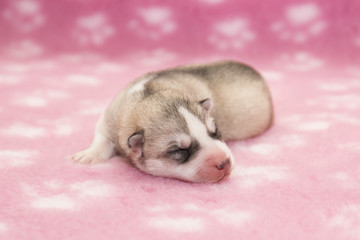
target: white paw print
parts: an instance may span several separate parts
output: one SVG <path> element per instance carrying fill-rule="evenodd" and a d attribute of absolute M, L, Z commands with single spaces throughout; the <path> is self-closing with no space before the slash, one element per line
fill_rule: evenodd
<path fill-rule="evenodd" d="M 270 183 L 277 182 L 285 181 L 289 179 L 291 175 L 289 173 L 289 169 L 285 166 L 253 166 L 247 167 L 243 166 L 240 168 L 236 168 L 232 174 L 232 177 L 237 180 L 238 185 L 243 188 L 249 188 L 247 189 L 255 188 L 259 186 L 263 186 Z"/>
<path fill-rule="evenodd" d="M 5 53 L 11 57 L 18 58 L 25 58 L 36 57 L 42 55 L 44 51 L 42 47 L 36 43 L 30 40 L 25 39 L 19 42 L 16 42 L 11 44 L 5 49 Z"/>
<path fill-rule="evenodd" d="M 72 210 L 80 208 L 87 202 L 89 198 L 96 199 L 100 198 L 105 198 L 111 195 L 114 191 L 113 186 L 109 184 L 102 181 L 96 180 L 90 180 L 72 183 L 68 184 L 57 180 L 50 180 L 39 186 L 32 186 L 28 184 L 23 184 L 23 189 L 24 193 L 30 197 L 30 203 L 32 207 L 39 209 L 55 209 Z"/>
<path fill-rule="evenodd" d="M 137 52 L 133 57 L 136 61 L 141 63 L 143 65 L 148 66 L 152 66 L 164 64 L 174 60 L 177 58 L 177 55 L 174 53 L 162 48 L 158 48 L 151 51 Z"/>
<path fill-rule="evenodd" d="M 34 158 L 38 155 L 38 151 L 34 150 L 19 150 L 3 149 L 5 150 L 0 150 L 0 168 L 17 167 L 25 167 L 34 163 Z"/>
<path fill-rule="evenodd" d="M 210 35 L 208 41 L 217 48 L 222 50 L 233 49 L 240 49 L 244 47 L 248 43 L 254 40 L 256 36 L 254 32 L 250 29 L 249 24 L 247 20 L 242 18 L 236 18 L 232 19 L 218 22 L 213 25 L 214 32 Z"/>
<path fill-rule="evenodd" d="M 271 26 L 271 31 L 278 33 L 280 40 L 291 41 L 295 43 L 302 43 L 306 42 L 310 38 L 318 35 L 324 31 L 326 27 L 326 22 L 322 19 L 320 10 L 316 4 L 310 3 L 303 3 L 288 7 L 285 13 L 285 20 L 281 20 L 274 22 Z"/>
<path fill-rule="evenodd" d="M 206 226 L 206 218 L 210 218 L 214 222 L 221 225 L 234 228 L 238 228 L 251 221 L 255 218 L 255 214 L 252 211 L 232 209 L 227 207 L 208 210 L 202 206 L 196 205 L 192 203 L 186 203 L 175 205 L 164 204 L 147 207 L 148 212 L 151 214 L 150 217 L 145 219 L 145 224 L 155 229 L 163 229 L 165 228 L 174 232 L 184 232 L 182 233 L 200 232 L 204 230 Z M 179 209 L 181 209 L 181 214 L 179 214 Z"/>
<path fill-rule="evenodd" d="M 44 137 L 47 135 L 45 128 L 37 126 L 27 124 L 27 123 L 20 122 L 16 122 L 5 128 L 0 129 L 0 134 L 7 137 L 17 137 L 29 139 L 36 139 Z"/>
<path fill-rule="evenodd" d="M 41 11 L 41 5 L 37 1 L 33 0 L 12 0 L 14 1 L 9 1 L 10 3 L 8 7 L 3 11 L 4 18 L 20 31 L 27 32 L 31 31 L 43 25 L 44 21 L 44 17 Z"/>
<path fill-rule="evenodd" d="M 51 100 L 62 100 L 68 98 L 68 93 L 64 91 L 62 91 L 55 89 L 41 89 L 33 91 L 28 91 L 25 93 L 20 93 L 14 94 L 12 101 L 13 104 L 20 106 L 32 108 L 38 108 L 47 107 L 49 104 Z"/>
<path fill-rule="evenodd" d="M 7 225 L 4 223 L 0 222 L 0 233 L 8 231 L 7 230 Z"/>
<path fill-rule="evenodd" d="M 277 60 L 277 63 L 284 66 L 287 69 L 291 71 L 304 72 L 310 71 L 322 67 L 324 64 L 323 60 L 311 55 L 310 53 L 306 52 L 297 52 L 293 54 L 283 54 L 279 60 Z"/>
<path fill-rule="evenodd" d="M 341 230 L 344 234 L 342 238 L 345 239 L 357 239 L 360 234 L 360 205 L 358 204 L 348 204 L 346 205 L 340 206 L 340 207 L 333 217 L 328 220 L 329 227 L 333 229 Z"/>
<path fill-rule="evenodd" d="M 155 6 L 155 7 L 144 8 L 138 9 L 137 13 L 138 17 L 129 21 L 128 26 L 129 28 L 140 36 L 149 39 L 154 40 L 158 40 L 162 37 L 169 34 L 173 33 L 176 29 L 176 23 L 172 19 L 172 13 L 170 9 L 166 7 Z"/>
<path fill-rule="evenodd" d="M 103 45 L 110 36 L 114 35 L 115 30 L 108 22 L 107 16 L 102 13 L 96 13 L 94 14 L 77 18 L 76 26 L 73 33 L 78 42 L 83 45 Z"/>
<path fill-rule="evenodd" d="M 320 106 L 327 109 L 336 110 L 349 110 L 358 111 L 359 108 L 360 110 L 360 96 L 356 94 L 351 94 L 343 93 L 345 94 L 329 95 L 331 96 L 324 95 L 320 95 L 317 97 L 306 101 L 306 104 L 310 106 Z M 360 122 L 360 121 L 351 121 L 354 123 Z M 353 118 L 349 118 L 348 120 L 352 119 Z"/>
<path fill-rule="evenodd" d="M 354 44 L 358 47 L 360 47 L 360 36 L 356 37 L 354 40 Z"/>
<path fill-rule="evenodd" d="M 215 5 L 220 4 L 226 1 L 227 0 L 199 0 L 199 2 L 201 2 L 205 4 L 211 5 Z"/>

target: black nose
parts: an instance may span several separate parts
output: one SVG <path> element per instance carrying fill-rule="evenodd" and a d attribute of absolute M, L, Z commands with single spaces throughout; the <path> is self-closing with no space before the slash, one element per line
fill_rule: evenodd
<path fill-rule="evenodd" d="M 216 166 L 218 170 L 222 170 L 226 168 L 230 163 L 229 159 L 226 160 L 222 162 Z"/>

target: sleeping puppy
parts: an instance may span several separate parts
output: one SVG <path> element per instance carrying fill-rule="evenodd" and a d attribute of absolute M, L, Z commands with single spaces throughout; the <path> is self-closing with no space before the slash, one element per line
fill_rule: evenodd
<path fill-rule="evenodd" d="M 89 148 L 74 155 L 73 160 L 80 163 L 93 163 L 107 160 L 115 154 L 119 154 L 125 157 L 136 167 L 146 173 L 157 176 L 175 178 L 187 181 L 203 183 L 214 183 L 227 178 L 234 167 L 234 157 L 224 141 L 240 140 L 259 135 L 271 126 L 273 117 L 273 111 L 271 98 L 268 88 L 260 74 L 247 65 L 232 61 L 224 61 L 203 65 L 181 66 L 166 70 L 146 74 L 138 78 L 119 93 L 101 117 L 96 125 L 94 138 Z"/>

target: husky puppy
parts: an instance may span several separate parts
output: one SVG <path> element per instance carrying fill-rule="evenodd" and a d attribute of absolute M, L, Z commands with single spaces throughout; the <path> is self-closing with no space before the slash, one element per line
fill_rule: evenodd
<path fill-rule="evenodd" d="M 273 117 L 273 108 L 269 90 L 260 74 L 249 66 L 233 61 L 223 61 L 204 65 L 182 66 L 143 75 L 130 84 L 117 95 L 96 125 L 94 138 L 89 148 L 74 155 L 73 160 L 80 163 L 93 163 L 107 160 L 115 154 L 119 154 L 125 157 L 136 167 L 144 172 L 152 175 L 175 178 L 187 181 L 203 183 L 213 183 L 228 178 L 234 166 L 234 157 L 224 141 L 240 140 L 259 135 L 271 126 Z"/>

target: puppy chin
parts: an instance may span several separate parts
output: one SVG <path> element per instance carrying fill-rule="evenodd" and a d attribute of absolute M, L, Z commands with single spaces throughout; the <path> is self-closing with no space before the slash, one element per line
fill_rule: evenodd
<path fill-rule="evenodd" d="M 197 183 L 202 184 L 208 184 L 219 183 L 228 179 L 231 174 L 231 172 L 229 172 L 224 174 L 216 176 L 207 176 L 205 177 L 197 175 L 191 177 L 187 176 L 171 176 L 167 175 L 162 177 L 171 178 L 172 178 L 187 182 Z M 157 176 L 159 176 L 158 174 Z"/>
<path fill-rule="evenodd" d="M 203 183 L 216 183 L 221 182 L 227 179 L 228 179 L 231 174 L 231 169 L 221 172 L 216 172 L 212 170 L 210 170 L 210 174 L 206 169 L 200 169 L 196 175 L 195 175 L 193 180 L 192 178 L 192 182 Z"/>
<path fill-rule="evenodd" d="M 226 179 L 230 176 L 233 166 L 232 162 L 225 168 L 219 171 L 215 166 L 204 163 L 196 166 L 175 166 L 158 159 L 148 159 L 145 164 L 140 169 L 147 174 L 157 176 L 171 178 L 175 178 L 182 181 L 198 183 L 215 183 L 220 182 Z"/>

